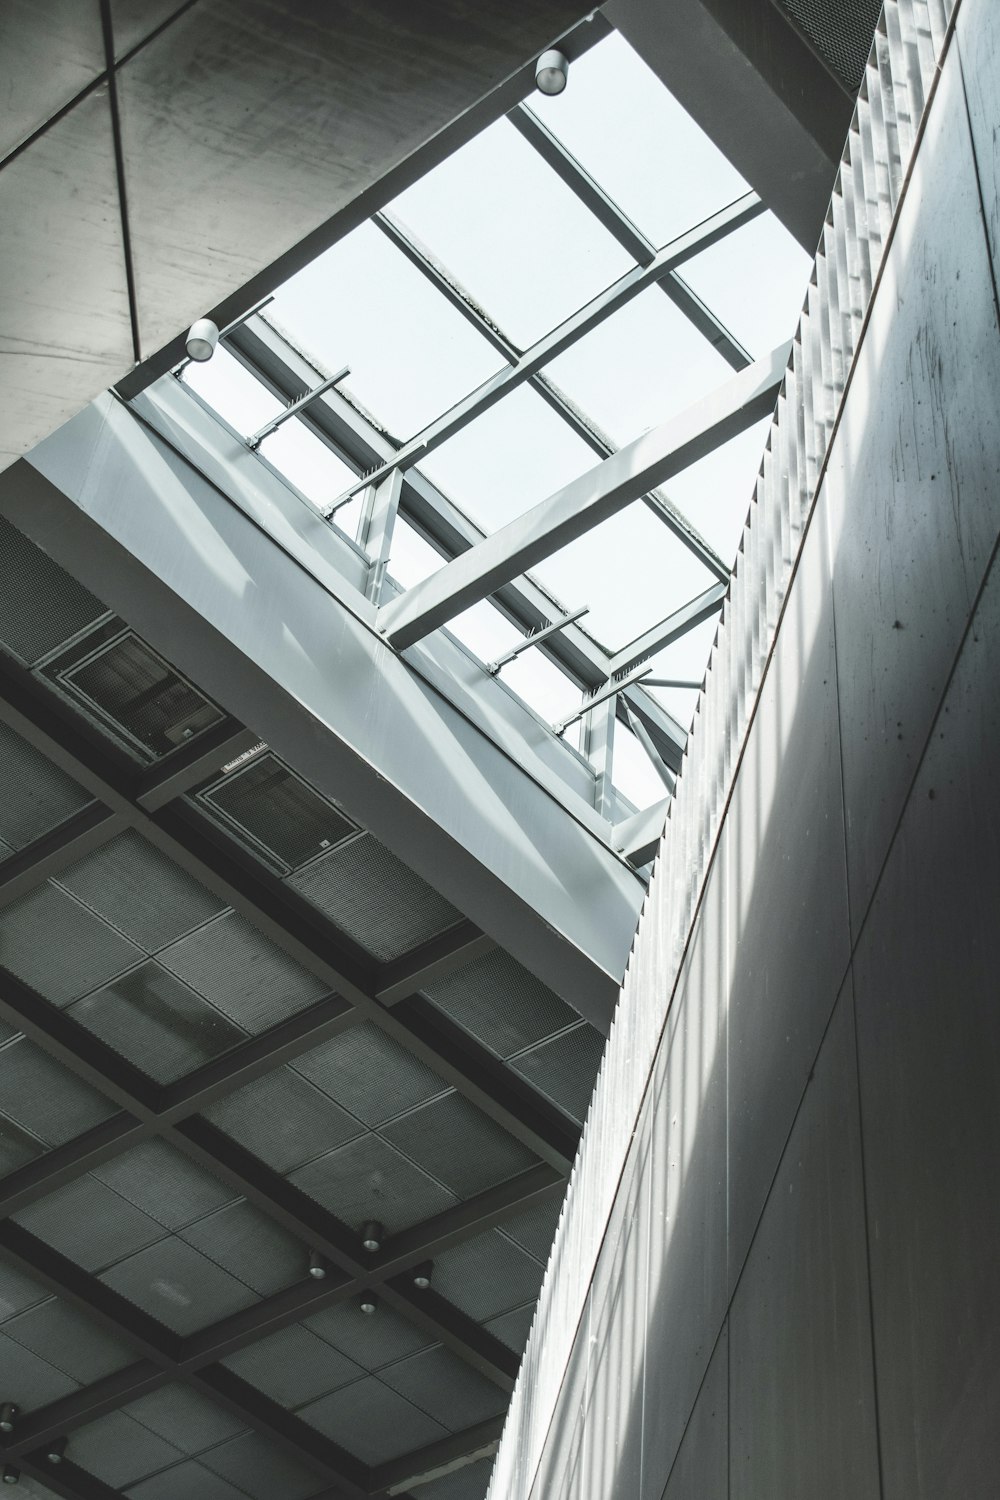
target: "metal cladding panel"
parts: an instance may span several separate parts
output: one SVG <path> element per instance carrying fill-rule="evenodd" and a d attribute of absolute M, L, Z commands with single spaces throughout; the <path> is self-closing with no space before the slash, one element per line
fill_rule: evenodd
<path fill-rule="evenodd" d="M 102 1281 L 173 1331 L 183 1335 L 193 1333 L 253 1304 L 259 1299 L 249 1288 L 177 1237 L 167 1237 L 106 1269 L 101 1275 Z"/>
<path fill-rule="evenodd" d="M 119 377 L 134 361 L 108 90 L 98 88 L 33 140 L 0 170 L 0 261 L 5 266 L 0 298 L 0 403 L 5 417 L 0 446 L 0 466 L 10 462 L 78 411 L 81 404 Z"/>
<path fill-rule="evenodd" d="M 51 1299 L 16 1316 L 4 1324 L 3 1331 L 7 1336 L 55 1366 L 81 1384 L 90 1384 L 132 1363 L 135 1356 L 131 1345 L 111 1335 L 84 1313 L 58 1299 Z"/>
<path fill-rule="evenodd" d="M 369 834 L 364 834 L 325 854 L 289 878 L 288 883 L 380 961 L 391 961 L 458 922 L 462 914 Z"/>
<path fill-rule="evenodd" d="M 104 605 L 4 518 L 0 517 L 0 642 L 29 667 L 107 612 Z"/>
<path fill-rule="evenodd" d="M 542 1264 L 547 1261 L 558 1221 L 562 1208 L 562 1198 L 554 1198 L 505 1219 L 502 1226 L 503 1234 L 512 1240 Z"/>
<path fill-rule="evenodd" d="M 277 1069 L 207 1107 L 203 1112 L 208 1119 L 276 1171 L 287 1172 L 363 1133 L 365 1128 L 324 1093 L 286 1065 Z"/>
<path fill-rule="evenodd" d="M 248 1034 L 153 959 L 68 1007 L 70 1016 L 159 1083 L 172 1082 L 244 1040 Z"/>
<path fill-rule="evenodd" d="M 696 1401 L 663 1493 L 662 1500 L 730 1500 L 729 1479 L 729 1373 L 728 1326 L 724 1325 Z"/>
<path fill-rule="evenodd" d="M 525 1306 L 513 1310 L 487 1322 L 484 1326 L 516 1354 L 522 1355 L 526 1344 L 534 1317 L 536 1304 L 533 1300 Z"/>
<path fill-rule="evenodd" d="M 96 1271 L 161 1238 L 164 1232 L 162 1226 L 89 1175 L 69 1183 L 14 1215 L 14 1221 L 88 1271 Z"/>
<path fill-rule="evenodd" d="M 295 1061 L 294 1068 L 345 1109 L 367 1125 L 374 1127 L 445 1091 L 446 1086 L 439 1076 L 371 1023 L 364 1022 L 355 1025 L 339 1036 L 304 1054 Z"/>
<path fill-rule="evenodd" d="M 506 1393 L 441 1346 L 422 1352 L 387 1367 L 381 1373 L 381 1380 L 451 1431 L 456 1432 L 498 1415 L 506 1409 L 509 1397 Z"/>
<path fill-rule="evenodd" d="M 424 987 L 424 993 L 438 1006 L 498 1056 L 504 1059 L 572 1025 L 576 1019 L 575 1012 L 547 987 L 506 952 L 493 950 L 444 978 Z"/>
<path fill-rule="evenodd" d="M 25 1414 L 46 1406 L 78 1389 L 80 1384 L 59 1368 L 11 1338 L 3 1330 L 0 1334 L 0 1370 L 4 1371 L 4 1390 L 16 1393 L 18 1408 Z"/>
<path fill-rule="evenodd" d="M 390 1235 L 421 1222 L 455 1204 L 458 1198 L 376 1135 L 367 1135 L 345 1145 L 299 1168 L 291 1174 L 291 1181 L 341 1221 L 360 1230 L 367 1221 L 380 1221 Z"/>
<path fill-rule="evenodd" d="M 373 1465 L 384 1463 L 405 1453 L 422 1448 L 447 1435 L 447 1429 L 374 1376 L 368 1376 L 301 1409 L 299 1415 L 308 1423 L 361 1461 Z"/>
<path fill-rule="evenodd" d="M 46 1299 L 50 1294 L 45 1287 L 19 1268 L 9 1263 L 0 1251 L 0 1325 L 15 1314 Z"/>
<path fill-rule="evenodd" d="M 511 1067 L 576 1121 L 582 1123 L 587 1113 L 604 1050 L 605 1038 L 585 1021 L 576 1026 L 510 1059 Z"/>
<path fill-rule="evenodd" d="M 285 1408 L 294 1408 L 360 1378 L 364 1372 L 361 1367 L 304 1325 L 298 1324 L 281 1330 L 224 1359 L 221 1364 Z"/>
<path fill-rule="evenodd" d="M 177 1462 L 183 1456 L 181 1450 L 169 1443 L 132 1416 L 130 1409 L 110 1413 L 73 1431 L 71 1457 L 80 1467 L 117 1489 L 129 1485 L 155 1471 Z"/>
<path fill-rule="evenodd" d="M 158 649 L 243 722 L 251 722 L 271 748 L 418 875 L 595 1023 L 606 1028 L 643 896 L 643 884 L 582 821 L 575 820 L 480 730 L 441 699 L 366 625 L 331 600 L 331 596 L 187 464 L 120 407 L 102 400 L 47 444 L 4 486 L 3 511 L 56 557 L 64 559 Z M 205 547 L 191 548 L 193 534 L 205 538 Z"/>
<path fill-rule="evenodd" d="M 861 84 L 882 7 L 881 0 L 777 0 L 778 6 L 790 16 L 818 54 L 836 74 L 849 91 L 856 92 Z"/>
<path fill-rule="evenodd" d="M 300 1010 L 327 993 L 320 981 L 267 939 L 242 916 L 231 911 L 159 953 L 159 961 L 237 1023 L 252 1033 L 260 1032 Z"/>
<path fill-rule="evenodd" d="M 434 1267 L 434 1289 L 477 1321 L 484 1321 L 517 1307 L 537 1296 L 545 1267 L 497 1231 L 490 1231 L 436 1256 Z"/>
<path fill-rule="evenodd" d="M 228 1410 L 187 1386 L 179 1384 L 169 1384 L 130 1403 L 123 1410 L 130 1416 L 171 1444 L 182 1453 L 192 1454 L 232 1438 L 245 1430 L 245 1425 Z"/>
<path fill-rule="evenodd" d="M 153 953 L 220 913 L 225 905 L 207 889 L 133 831 L 126 831 L 60 874 L 58 883 L 149 953 Z"/>
<path fill-rule="evenodd" d="M 366 1372 L 376 1372 L 386 1365 L 430 1346 L 434 1340 L 385 1305 L 380 1305 L 375 1316 L 362 1314 L 357 1300 L 335 1305 L 304 1320 L 303 1326 L 327 1342 Z"/>
<path fill-rule="evenodd" d="M 120 1195 L 168 1229 L 177 1229 L 234 1200 L 235 1192 L 164 1141 L 154 1139 L 143 1142 L 95 1169 L 93 1175 Z"/>
<path fill-rule="evenodd" d="M 131 1500 L 176 1500 L 180 1495 L 186 1500 L 245 1500 L 245 1492 L 212 1472 L 199 1462 L 189 1460 L 158 1474 L 152 1476 L 129 1488 L 127 1493 Z"/>
<path fill-rule="evenodd" d="M 57 1146 L 71 1139 L 115 1113 L 115 1108 L 102 1096 L 24 1037 L 20 1037 L 0 1047 L 0 1107 L 7 1116 L 31 1132 L 48 1146 Z"/>
<path fill-rule="evenodd" d="M 181 1231 L 181 1238 L 201 1251 L 215 1264 L 238 1278 L 260 1296 L 268 1296 L 304 1278 L 307 1265 L 307 1253 L 301 1242 L 245 1200 L 224 1208 Z"/>
<path fill-rule="evenodd" d="M 0 724 L 0 784 L 4 789 L 0 810 L 0 837 L 11 850 L 21 849 L 79 810 L 91 800 L 86 792 L 6 725 Z"/>

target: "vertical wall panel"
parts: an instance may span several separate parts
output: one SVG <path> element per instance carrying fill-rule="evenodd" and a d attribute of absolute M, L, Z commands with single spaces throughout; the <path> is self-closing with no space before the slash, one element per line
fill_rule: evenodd
<path fill-rule="evenodd" d="M 957 18 L 957 34 L 975 155 L 984 207 L 995 280 L 1000 279 L 1000 156 L 996 142 L 998 113 L 1000 109 L 1000 9 L 993 0 L 965 0 Z"/>
<path fill-rule="evenodd" d="M 729 1376 L 728 1327 L 724 1325 L 661 1500 L 728 1500 L 729 1487 L 728 1468 L 728 1384 Z"/>
<path fill-rule="evenodd" d="M 737 1278 L 848 962 L 850 949 L 830 565 L 825 513 L 821 503 L 810 525 L 770 666 L 767 672 L 724 828 L 733 871 L 729 917 L 733 975 L 729 1004 L 729 1188 L 730 1286 Z"/>
<path fill-rule="evenodd" d="M 1000 1075 L 1000 796 L 997 789 L 997 757 L 1000 744 L 1000 568 L 995 563 L 958 664 L 858 948 L 855 965 L 874 1300 L 876 1364 L 885 1459 L 885 1500 L 982 1500 L 996 1495 L 1000 1465 L 1000 1109 L 997 1104 Z"/>
<path fill-rule="evenodd" d="M 834 580 L 850 889 L 856 934 L 874 886 L 993 543 L 1000 514 L 1000 469 L 996 439 L 996 394 L 1000 387 L 1000 345 L 957 52 L 950 51 L 855 370 L 827 478 L 834 538 Z"/>
<path fill-rule="evenodd" d="M 733 1500 L 762 1500 L 766 1497 L 851 1496 L 851 1500 L 878 1500 L 879 1488 L 866 1257 L 856 1062 L 851 989 L 847 981 L 834 1013 L 730 1311 L 730 1493 Z"/>

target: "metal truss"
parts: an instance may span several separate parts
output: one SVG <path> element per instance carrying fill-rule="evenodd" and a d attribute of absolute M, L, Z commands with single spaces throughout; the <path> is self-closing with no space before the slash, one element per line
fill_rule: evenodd
<path fill-rule="evenodd" d="M 543 1097 L 415 993 L 419 986 L 488 950 L 491 942 L 467 921 L 387 965 L 366 960 L 330 923 L 284 900 L 281 885 L 212 840 L 170 803 L 213 773 L 221 761 L 256 741 L 251 733 L 231 719 L 171 756 L 163 768 L 140 770 L 120 756 L 21 668 L 0 665 L 0 717 L 100 800 L 0 865 L 0 904 L 6 904 L 128 828 L 134 829 L 246 916 L 336 993 L 171 1084 L 160 1087 L 62 1011 L 0 969 L 0 1015 L 119 1107 L 115 1116 L 5 1177 L 0 1195 L 0 1250 L 67 1301 L 87 1311 L 136 1349 L 136 1363 L 24 1419 L 2 1453 L 72 1500 L 116 1494 L 66 1461 L 55 1471 L 44 1458 L 43 1444 L 174 1379 L 195 1385 L 316 1469 L 331 1484 L 330 1495 L 360 1497 L 406 1486 L 408 1460 L 394 1460 L 385 1474 L 365 1467 L 218 1364 L 225 1356 L 320 1309 L 377 1287 L 382 1300 L 505 1391 L 511 1390 L 519 1361 L 504 1344 L 432 1290 L 414 1288 L 412 1267 L 500 1224 L 512 1214 L 563 1193 L 579 1130 Z M 356 1233 L 198 1114 L 205 1106 L 363 1020 L 373 1021 L 540 1157 L 538 1165 L 395 1236 L 374 1256 L 361 1250 Z M 324 1256 L 330 1269 L 324 1282 L 307 1279 L 183 1339 L 10 1220 L 10 1215 L 134 1145 L 153 1136 L 164 1140 L 238 1191 L 301 1241 Z M 427 1448 L 413 1458 L 415 1476 L 484 1447 L 483 1425 Z"/>

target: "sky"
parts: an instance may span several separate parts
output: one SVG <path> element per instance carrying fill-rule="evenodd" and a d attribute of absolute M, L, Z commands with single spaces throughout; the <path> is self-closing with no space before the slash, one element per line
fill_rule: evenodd
<path fill-rule="evenodd" d="M 505 118 L 492 125 L 397 198 L 386 210 L 460 283 L 518 349 L 524 350 L 633 267 L 633 260 Z M 323 373 L 349 366 L 343 387 L 399 440 L 409 439 L 505 365 L 503 358 L 371 221 L 333 246 L 277 290 L 265 313 Z M 746 192 L 747 185 L 635 53 L 616 32 L 571 66 L 565 93 L 553 99 L 534 93 L 526 103 L 655 246 L 659 247 Z M 734 372 L 657 286 L 643 292 L 548 365 L 544 372 L 618 447 L 724 383 Z M 568 609 L 589 607 L 581 625 L 608 649 L 618 650 L 712 583 L 713 577 L 640 500 L 538 565 L 532 575 Z M 425 458 L 421 471 L 486 530 L 496 529 L 596 464 L 598 456 L 534 390 L 523 384 Z M 761 357 L 793 336 L 807 285 L 811 261 L 768 211 L 684 265 L 680 274 L 753 357 Z M 664 491 L 728 565 L 735 559 L 770 423 L 765 419 L 672 480 Z M 355 474 L 294 418 L 261 444 L 261 454 L 321 510 L 353 483 Z M 280 410 L 280 403 L 221 347 L 209 364 L 186 366 L 182 377 L 238 431 L 249 435 Z M 534 648 L 501 672 L 502 680 L 550 723 L 579 706 L 581 690 Z M 665 787 L 641 748 L 621 723 L 616 726 L 615 784 L 638 807 L 662 798 Z M 486 600 L 447 627 L 486 663 L 519 639 L 517 630 Z M 654 675 L 701 682 L 715 630 L 713 619 L 653 659 Z M 410 526 L 398 523 L 388 572 L 404 588 L 435 571 L 443 560 Z M 687 728 L 698 696 L 693 689 L 655 689 L 664 706 Z M 335 524 L 353 538 L 360 516 L 360 498 L 337 512 Z"/>

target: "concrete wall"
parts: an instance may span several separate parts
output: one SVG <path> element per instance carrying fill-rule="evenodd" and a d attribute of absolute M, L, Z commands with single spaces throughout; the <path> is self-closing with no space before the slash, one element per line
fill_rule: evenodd
<path fill-rule="evenodd" d="M 1000 258 L 1000 173 L 994 144 L 1000 95 L 1000 9 L 993 0 L 963 0 L 762 691 L 533 1493 L 548 1500 L 614 1496 L 616 1500 L 764 1500 L 821 1496 L 902 1500 L 995 1497 L 1000 1469 L 1000 668 L 1000 353 L 995 280 Z"/>

